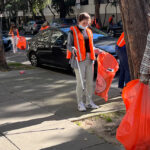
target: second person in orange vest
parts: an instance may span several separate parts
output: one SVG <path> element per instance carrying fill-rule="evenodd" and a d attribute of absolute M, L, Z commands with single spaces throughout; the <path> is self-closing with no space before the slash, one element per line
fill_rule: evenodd
<path fill-rule="evenodd" d="M 49 28 L 50 28 L 48 21 L 46 21 L 46 23 L 45 21 L 43 25 L 42 25 L 40 30 L 45 30 Z"/>
<path fill-rule="evenodd" d="M 17 51 L 17 45 L 19 36 L 19 32 L 16 26 L 14 25 L 12 25 L 10 29 L 10 30 L 9 34 L 13 37 L 12 38 L 13 52 L 16 53 Z"/>
<path fill-rule="evenodd" d="M 126 50 L 126 45 L 124 37 L 124 31 L 119 38 L 117 42 L 116 48 L 116 52 L 119 58 L 120 62 L 120 73 L 118 86 L 120 89 L 121 94 L 122 92 L 122 90 L 126 84 L 130 81 L 130 73 L 129 69 L 128 58 Z"/>
<path fill-rule="evenodd" d="M 91 30 L 87 27 L 90 25 L 91 21 L 91 17 L 86 13 L 81 13 L 78 17 L 78 25 L 76 26 L 72 26 L 68 35 L 67 48 L 68 49 L 67 54 L 67 58 L 70 59 L 70 63 L 72 68 L 74 68 L 75 73 L 77 81 L 76 92 L 77 96 L 78 110 L 81 111 L 86 111 L 87 108 L 96 109 L 98 108 L 98 106 L 94 104 L 93 99 L 92 101 L 93 89 L 93 83 L 94 65 L 95 55 L 94 51 L 93 40 L 93 34 Z M 86 92 L 85 94 L 82 88 L 80 76 L 79 71 L 77 67 L 77 63 L 75 59 L 74 53 L 74 47 L 76 48 L 77 52 L 77 56 L 81 70 L 82 77 L 86 88 Z M 86 102 L 84 105 L 83 99 L 84 93 L 86 97 Z"/>
<path fill-rule="evenodd" d="M 98 22 L 98 21 L 99 20 L 94 17 L 92 21 L 92 26 L 98 28 L 96 29 L 100 29 L 100 26 Z"/>

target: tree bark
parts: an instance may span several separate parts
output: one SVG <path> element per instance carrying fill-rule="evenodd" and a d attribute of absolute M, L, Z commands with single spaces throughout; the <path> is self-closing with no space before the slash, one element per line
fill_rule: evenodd
<path fill-rule="evenodd" d="M 146 46 L 146 42 L 148 31 L 149 31 L 148 26 L 147 14 L 146 10 L 147 4 L 147 0 L 125 0 L 121 0 L 121 8 L 123 24 L 124 28 L 126 45 L 127 49 L 129 64 L 131 74 L 131 78 L 134 79 L 139 78 L 140 67 L 142 58 L 143 58 L 143 54 Z"/>
<path fill-rule="evenodd" d="M 2 37 L 2 28 L 1 24 L 2 24 L 0 19 L 0 69 L 1 71 L 6 70 L 8 69 L 8 65 L 7 65 L 5 57 L 3 44 Z"/>
<path fill-rule="evenodd" d="M 109 4 L 108 2 L 105 7 L 105 14 L 103 24 L 103 28 L 105 25 L 107 13 L 107 8 Z"/>
<path fill-rule="evenodd" d="M 65 4 L 64 0 L 61 0 L 60 11 L 60 18 L 65 18 L 66 16 Z"/>
<path fill-rule="evenodd" d="M 95 18 L 98 19 L 98 24 L 99 22 L 100 27 L 102 27 L 101 17 L 100 16 L 100 11 L 99 13 L 100 9 L 101 0 L 95 0 Z"/>
<path fill-rule="evenodd" d="M 44 14 L 43 10 L 41 10 L 39 11 L 41 15 L 44 19 L 45 21 L 46 19 L 46 18 Z"/>

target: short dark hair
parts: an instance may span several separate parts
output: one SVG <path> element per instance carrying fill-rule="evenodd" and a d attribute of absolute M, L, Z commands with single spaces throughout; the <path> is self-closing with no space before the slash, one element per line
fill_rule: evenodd
<path fill-rule="evenodd" d="M 78 22 L 80 22 L 84 20 L 89 20 L 90 23 L 91 21 L 91 17 L 88 13 L 84 12 L 82 13 L 80 13 L 78 17 Z"/>
<path fill-rule="evenodd" d="M 113 17 L 115 17 L 114 13 L 112 16 Z"/>

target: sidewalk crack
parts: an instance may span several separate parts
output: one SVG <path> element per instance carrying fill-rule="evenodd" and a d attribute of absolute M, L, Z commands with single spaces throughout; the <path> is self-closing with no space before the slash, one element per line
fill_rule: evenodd
<path fill-rule="evenodd" d="M 13 142 L 4 134 L 0 132 L 0 136 L 4 137 L 5 139 L 9 141 L 9 143 L 10 143 L 18 150 L 22 150 Z"/>

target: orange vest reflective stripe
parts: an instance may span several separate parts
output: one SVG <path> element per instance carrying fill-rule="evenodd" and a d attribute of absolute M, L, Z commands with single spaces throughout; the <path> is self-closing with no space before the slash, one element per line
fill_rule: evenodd
<path fill-rule="evenodd" d="M 117 42 L 117 46 L 119 47 L 123 47 L 126 43 L 125 42 L 124 35 L 124 31 L 119 38 Z"/>
<path fill-rule="evenodd" d="M 86 51 L 84 38 L 82 34 L 78 28 L 77 26 L 72 26 L 70 29 L 73 31 L 74 43 L 75 48 L 77 49 L 77 56 L 79 61 L 84 61 L 86 58 Z M 95 59 L 95 55 L 93 45 L 93 35 L 92 31 L 88 28 L 86 29 L 87 33 L 87 34 L 89 38 L 90 54 L 91 60 L 94 60 Z M 68 49 L 67 52 L 67 59 L 70 59 L 71 57 L 71 51 L 70 53 Z"/>
<path fill-rule="evenodd" d="M 49 28 L 51 26 L 44 26 L 46 27 L 41 27 L 40 31 L 41 30 L 45 30 Z"/>

